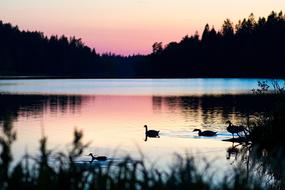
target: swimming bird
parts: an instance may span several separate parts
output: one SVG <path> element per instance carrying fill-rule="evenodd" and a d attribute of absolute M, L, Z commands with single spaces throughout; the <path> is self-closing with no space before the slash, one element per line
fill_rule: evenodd
<path fill-rule="evenodd" d="M 148 130 L 148 129 L 147 125 L 144 125 L 145 129 L 145 135 L 148 137 L 159 137 L 159 132 L 161 131 L 153 130 Z"/>
<path fill-rule="evenodd" d="M 107 159 L 107 157 L 105 156 L 98 156 L 94 155 L 91 153 L 87 156 L 91 156 L 91 160 L 90 162 L 91 164 L 94 160 L 101 161 L 106 161 Z"/>
<path fill-rule="evenodd" d="M 198 131 L 198 135 L 201 136 L 209 136 L 207 137 L 212 136 L 216 136 L 216 133 L 218 132 L 210 131 L 211 130 L 202 131 L 199 129 L 194 129 L 193 132 Z"/>
<path fill-rule="evenodd" d="M 240 136 L 239 134 L 240 132 L 244 132 L 245 134 L 245 127 L 243 126 L 237 126 L 232 124 L 231 121 L 228 121 L 225 123 L 230 125 L 226 128 L 229 133 L 232 133 L 233 139 L 234 137 L 234 133 L 235 133 L 239 136 Z"/>

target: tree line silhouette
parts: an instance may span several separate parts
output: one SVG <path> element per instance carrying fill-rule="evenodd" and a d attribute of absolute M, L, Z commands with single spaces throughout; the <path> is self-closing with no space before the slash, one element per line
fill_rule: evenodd
<path fill-rule="evenodd" d="M 17 26 L 13 26 L 8 23 L 4 23 L 0 21 L 0 75 L 30 75 L 37 76 L 103 78 L 171 78 L 194 77 L 260 77 L 281 78 L 285 78 L 285 56 L 284 52 L 285 36 L 285 16 L 281 11 L 280 13 L 272 12 L 267 18 L 261 17 L 256 20 L 252 13 L 247 19 L 240 20 L 235 26 L 229 19 L 225 19 L 224 23 L 219 31 L 207 24 L 201 36 L 197 32 L 191 36 L 186 36 L 179 42 L 172 42 L 164 46 L 161 42 L 155 42 L 152 47 L 154 51 L 148 55 L 136 55 L 124 56 L 108 53 L 99 55 L 95 50 L 88 47 L 79 39 L 74 37 L 68 38 L 65 36 L 55 36 L 47 37 L 41 32 L 20 31 Z"/>
<path fill-rule="evenodd" d="M 278 14 L 273 12 L 266 18 L 260 18 L 256 21 L 252 13 L 248 19 L 244 19 L 234 26 L 230 20 L 226 19 L 220 31 L 216 31 L 214 27 L 210 28 L 207 23 L 200 39 L 198 33 L 192 36 L 186 36 L 178 43 L 172 42 L 163 47 L 161 42 L 153 44 L 153 52 L 151 56 L 152 67 L 152 71 L 162 77 L 173 76 L 173 72 L 176 77 L 182 76 L 183 77 L 193 76 L 197 77 L 201 76 L 214 77 L 285 77 L 285 66 L 284 62 L 285 58 L 284 50 L 285 38 L 285 15 L 281 12 Z M 161 69 L 162 64 L 164 69 Z"/>
<path fill-rule="evenodd" d="M 74 37 L 68 38 L 64 36 L 59 37 L 57 36 L 46 37 L 43 33 L 39 32 L 20 31 L 17 26 L 15 28 L 10 24 L 5 24 L 0 21 L 0 50 L 1 72 L 4 73 L 19 75 L 65 75 L 72 74 L 76 75 L 84 71 L 85 72 L 92 68 L 94 62 L 98 62 L 99 56 L 96 54 L 95 49 L 91 49 L 83 44 L 81 40 Z"/>

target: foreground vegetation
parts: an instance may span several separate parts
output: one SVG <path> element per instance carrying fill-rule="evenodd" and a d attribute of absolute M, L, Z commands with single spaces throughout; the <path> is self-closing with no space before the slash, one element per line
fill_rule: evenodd
<path fill-rule="evenodd" d="M 190 157 L 184 158 L 177 156 L 176 162 L 172 166 L 168 172 L 164 172 L 155 168 L 150 168 L 145 165 L 144 161 L 135 160 L 127 157 L 119 163 L 109 162 L 107 166 L 103 167 L 99 164 L 92 164 L 78 165 L 75 161 L 83 152 L 86 147 L 81 141 L 82 135 L 81 131 L 75 131 L 74 136 L 73 147 L 68 154 L 58 153 L 53 153 L 46 148 L 47 139 L 43 137 L 40 141 L 39 157 L 35 158 L 25 155 L 21 161 L 16 166 L 11 167 L 12 162 L 11 147 L 12 143 L 15 139 L 15 133 L 11 131 L 9 124 L 4 123 L 6 129 L 4 129 L 4 135 L 1 139 L 1 141 L 0 184 L 1 189 L 28 189 L 111 189 L 165 189 L 163 190 L 181 189 L 273 189 L 280 188 L 273 183 L 266 184 L 264 180 L 267 178 L 257 178 L 254 171 L 250 171 L 240 167 L 233 171 L 233 175 L 225 177 L 224 181 L 217 183 L 214 174 L 207 173 L 207 168 L 202 172 L 197 169 L 194 159 Z M 52 153 L 56 159 L 51 162 Z"/>

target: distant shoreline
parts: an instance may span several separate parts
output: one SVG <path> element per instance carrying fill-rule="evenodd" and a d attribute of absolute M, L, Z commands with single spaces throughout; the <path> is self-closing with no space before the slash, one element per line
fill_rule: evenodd
<path fill-rule="evenodd" d="M 0 20 L 0 34 L 1 38 L 0 51 L 0 79 L 130 79 L 134 78 L 139 79 L 161 79 L 208 78 L 255 78 L 285 79 L 285 56 L 284 52 L 285 32 L 285 15 L 281 12 L 278 13 L 273 11 L 266 17 L 262 17 L 255 19 L 253 13 L 247 18 L 242 19 L 238 25 L 234 25 L 229 19 L 225 20 L 220 31 L 206 24 L 203 33 L 189 36 L 187 35 L 177 42 L 171 42 L 165 45 L 161 42 L 155 42 L 152 46 L 152 53 L 145 55 L 137 55 L 123 56 L 110 53 L 100 54 L 96 52 L 95 48 L 91 48 L 84 44 L 80 38 L 53 35 L 45 37 L 44 33 L 36 31 L 24 31 L 9 23 L 4 23 Z"/>

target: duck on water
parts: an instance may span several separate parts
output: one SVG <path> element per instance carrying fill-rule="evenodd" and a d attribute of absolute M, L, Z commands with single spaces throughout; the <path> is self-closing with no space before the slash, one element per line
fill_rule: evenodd
<path fill-rule="evenodd" d="M 98 156 L 94 155 L 91 153 L 87 156 L 91 156 L 91 160 L 90 162 L 91 164 L 94 160 L 101 161 L 106 161 L 108 158 L 105 156 Z"/>
<path fill-rule="evenodd" d="M 161 131 L 153 130 L 148 130 L 148 129 L 147 125 L 144 125 L 145 131 L 145 135 L 148 137 L 159 137 L 159 132 Z"/>
<path fill-rule="evenodd" d="M 210 130 L 202 131 L 199 129 L 194 129 L 193 132 L 194 132 L 198 131 L 198 135 L 201 136 L 208 136 L 206 137 L 216 136 L 217 134 L 217 132 L 211 131 Z"/>

